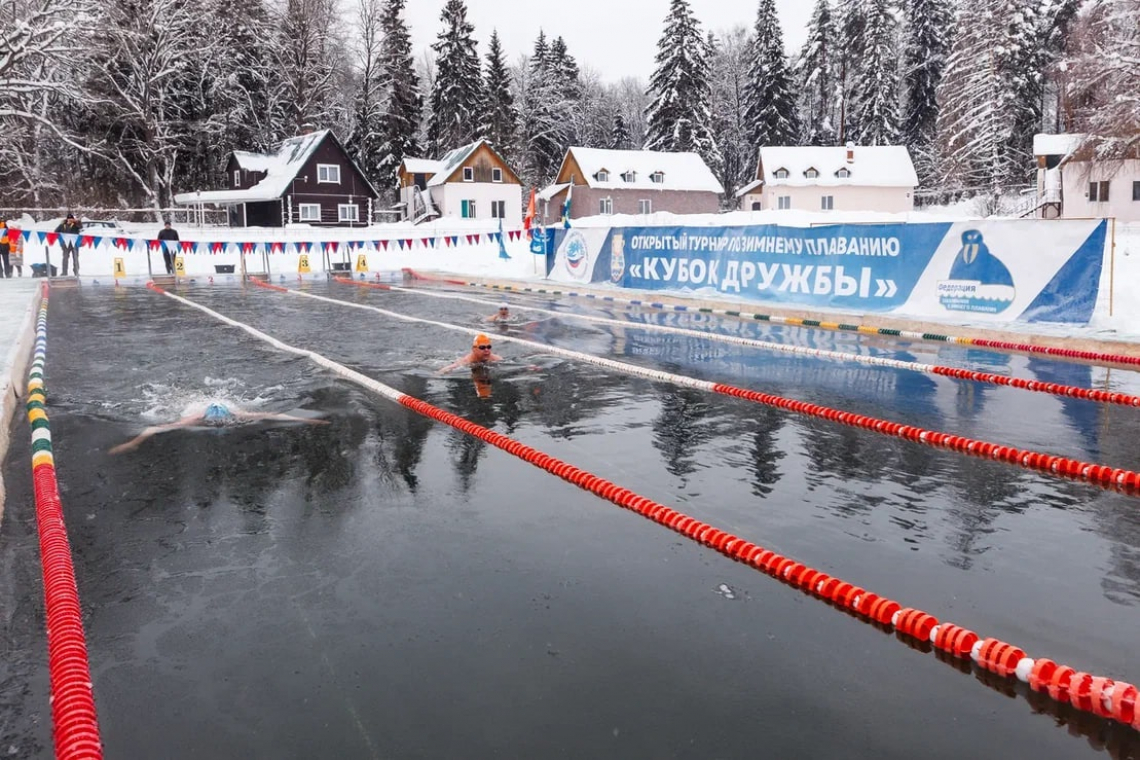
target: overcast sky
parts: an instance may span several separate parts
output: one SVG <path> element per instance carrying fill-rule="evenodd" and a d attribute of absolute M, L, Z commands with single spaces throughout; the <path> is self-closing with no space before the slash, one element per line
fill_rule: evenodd
<path fill-rule="evenodd" d="M 558 0 L 548 3 L 524 3 L 511 0 L 466 0 L 469 21 L 474 25 L 480 59 L 485 56 L 492 30 L 497 29 L 509 64 L 515 63 L 520 55 L 531 51 L 541 28 L 550 40 L 561 35 L 580 67 L 597 70 L 604 81 L 615 82 L 626 76 L 635 76 L 647 80 L 653 71 L 657 42 L 663 30 L 671 0 Z M 737 25 L 753 26 L 759 4 L 757 0 L 688 0 L 704 32 L 725 30 Z M 417 58 L 421 59 L 442 29 L 440 14 L 447 0 L 410 0 L 405 7 L 405 18 L 410 28 Z M 775 0 L 788 52 L 798 52 L 806 36 L 806 28 L 814 4 L 809 0 Z"/>

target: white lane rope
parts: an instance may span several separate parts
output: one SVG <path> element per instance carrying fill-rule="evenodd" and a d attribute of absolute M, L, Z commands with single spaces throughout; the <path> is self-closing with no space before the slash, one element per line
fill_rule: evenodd
<path fill-rule="evenodd" d="M 699 330 L 581 314 L 556 311 L 529 305 L 517 307 L 521 310 L 556 316 L 562 318 L 575 319 L 616 326 L 681 335 L 753 348 L 783 352 L 807 357 L 857 362 L 880 367 L 935 374 L 936 365 L 822 349 L 816 349 Z M 488 306 L 496 306 L 500 302 L 468 296 L 441 293 L 415 288 L 408 288 L 384 284 L 384 289 L 442 299 L 463 301 Z"/>

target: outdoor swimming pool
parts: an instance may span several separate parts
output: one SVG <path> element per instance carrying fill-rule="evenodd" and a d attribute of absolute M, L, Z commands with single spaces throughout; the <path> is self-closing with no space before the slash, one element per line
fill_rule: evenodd
<path fill-rule="evenodd" d="M 887 632 L 617 507 L 471 437 L 412 412 L 175 301 L 140 288 L 85 287 L 51 293 L 47 379 L 54 448 L 85 621 L 106 757 L 660 758 L 801 757 L 1129 757 L 1140 751 L 1138 735 Z M 481 398 L 470 373 L 433 374 L 471 345 L 464 333 L 271 291 L 218 285 L 183 287 L 184 297 L 815 568 L 1086 671 L 1136 680 L 1135 633 L 1140 623 L 1140 499 L 743 401 L 650 381 L 497 341 L 490 399 Z M 1140 390 L 1137 373 L 947 346 L 516 294 L 510 336 L 989 441 L 1137 470 L 1140 410 L 884 368 L 766 351 L 638 327 L 645 321 L 831 350 L 914 360 L 1132 393 Z M 41 591 L 31 500 L 27 423 L 17 418 L 4 474 L 10 492 L 0 539 L 0 580 L 6 653 L 0 668 L 0 753 L 31 758 L 52 756 Z M 148 424 L 167 421 L 218 397 L 247 410 L 323 412 L 330 426 L 279 424 L 162 433 L 127 455 L 105 454 Z M 497 334 L 479 322 L 502 297 L 455 288 L 492 305 L 317 282 L 307 292 Z M 576 313 L 623 320 L 627 326 L 581 321 Z"/>

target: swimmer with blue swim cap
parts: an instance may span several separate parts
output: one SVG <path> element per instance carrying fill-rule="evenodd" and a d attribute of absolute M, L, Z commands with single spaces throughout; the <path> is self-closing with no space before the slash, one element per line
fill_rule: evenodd
<path fill-rule="evenodd" d="M 330 424 L 327 420 L 302 417 L 283 413 L 262 413 L 246 412 L 232 409 L 223 402 L 212 402 L 200 413 L 184 417 L 175 422 L 146 428 L 140 435 L 128 442 L 114 447 L 108 451 L 113 455 L 137 448 L 142 442 L 158 433 L 174 429 L 199 426 L 224 427 L 250 421 L 271 421 L 303 422 L 309 424 Z"/>
<path fill-rule="evenodd" d="M 226 405 L 218 403 L 212 403 L 206 407 L 202 416 L 205 423 L 210 425 L 221 426 L 229 423 L 235 420 L 235 416 Z"/>

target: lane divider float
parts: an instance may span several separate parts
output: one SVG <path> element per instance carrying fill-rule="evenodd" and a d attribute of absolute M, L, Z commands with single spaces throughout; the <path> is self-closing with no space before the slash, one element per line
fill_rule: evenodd
<path fill-rule="evenodd" d="M 707 340 L 816 358 L 855 362 L 875 366 L 942 376 L 958 380 L 970 381 L 1059 396 L 1140 408 L 1140 396 L 1128 394 L 1039 381 L 960 368 L 791 345 L 692 329 L 646 323 L 637 323 L 598 316 L 567 313 L 526 305 L 524 310 L 566 318 L 658 332 L 695 337 Z M 402 292 L 442 299 L 463 301 L 494 307 L 495 302 L 461 295 L 334 277 L 334 282 L 372 289 Z"/>
<path fill-rule="evenodd" d="M 764 321 L 771 323 L 886 336 L 973 346 L 1031 354 L 1042 354 L 1057 358 L 1072 359 L 1100 364 L 1140 365 L 1140 357 L 1038 345 L 896 329 L 746 312 L 741 311 L 677 305 L 638 299 L 630 299 L 584 292 L 506 285 L 489 284 L 436 277 L 404 267 L 403 272 L 412 279 L 511 292 L 523 292 L 583 298 L 681 312 L 688 311 Z"/>
<path fill-rule="evenodd" d="M 485 442 L 620 507 L 627 509 L 736 561 L 744 563 L 808 594 L 855 614 L 862 620 L 890 627 L 903 636 L 930 643 L 939 650 L 960 659 L 970 658 L 981 668 L 1006 678 L 1015 677 L 1058 702 L 1067 702 L 1081 710 L 1140 729 L 1137 688 L 1129 683 L 1087 673 L 1045 658 L 1030 658 L 1021 647 L 979 634 L 827 574 L 703 522 L 511 438 L 404 393 L 312 351 L 292 346 L 254 328 L 150 283 L 146 287 L 237 328 L 285 352 L 301 356 L 370 391 Z"/>
<path fill-rule="evenodd" d="M 1099 487 L 1134 495 L 1140 490 L 1140 472 L 988 442 L 859 414 L 721 383 L 712 382 L 643 367 L 506 335 L 499 335 L 496 340 L 525 346 L 540 352 L 558 355 L 603 367 L 626 374 L 728 396 L 889 436 L 986 459 L 998 461 L 1059 477 L 1086 482 Z M 472 335 L 480 334 L 480 330 L 407 315 L 364 304 L 360 304 L 275 286 L 271 288 L 297 296 L 373 312 L 398 320 L 429 325 Z"/>
<path fill-rule="evenodd" d="M 56 474 L 44 384 L 46 354 L 49 289 L 45 283 L 37 323 L 33 359 L 28 375 L 26 411 L 31 430 L 33 484 L 44 588 L 53 735 L 56 755 L 61 760 L 91 760 L 103 757 L 80 604 L 70 546 L 66 529 Z"/>

